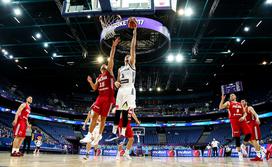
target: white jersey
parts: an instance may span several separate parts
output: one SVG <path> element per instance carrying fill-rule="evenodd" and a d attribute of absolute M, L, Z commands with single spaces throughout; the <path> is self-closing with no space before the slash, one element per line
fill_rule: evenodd
<path fill-rule="evenodd" d="M 135 80 L 136 76 L 136 72 L 134 68 L 131 68 L 133 67 L 129 64 L 128 64 L 125 66 L 120 67 L 120 79 L 121 87 L 131 86 L 134 87 Z"/>

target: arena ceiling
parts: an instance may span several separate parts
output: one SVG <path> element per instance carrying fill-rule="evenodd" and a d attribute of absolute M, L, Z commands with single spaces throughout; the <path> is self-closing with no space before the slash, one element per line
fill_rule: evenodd
<path fill-rule="evenodd" d="M 267 78 L 271 76 L 272 50 L 272 4 L 265 0 L 179 0 L 177 9 L 190 7 L 193 11 L 193 15 L 189 17 L 181 16 L 176 13 L 157 12 L 153 15 L 145 16 L 158 20 L 168 28 L 171 34 L 171 47 L 168 53 L 157 55 L 158 59 L 147 63 L 138 61 L 137 68 L 137 89 L 141 88 L 148 93 L 150 88 L 155 91 L 159 86 L 163 92 L 187 93 L 201 91 L 219 91 L 221 84 L 240 80 L 244 82 L 245 88 L 259 87 L 272 84 Z M 0 45 L 1 49 L 0 64 L 1 75 L 17 82 L 48 89 L 61 89 L 86 92 L 90 89 L 85 81 L 87 75 L 97 76 L 99 72 L 99 65 L 96 61 L 97 57 L 102 54 L 99 44 L 99 37 L 102 29 L 97 17 L 70 18 L 70 25 L 61 15 L 56 0 L 14 0 L 9 4 L 4 4 L 2 0 L 0 4 Z M 169 54 L 176 55 L 180 53 L 184 56 L 184 61 L 180 63 L 170 63 L 166 61 Z M 118 67 L 122 65 L 122 58 L 117 56 L 115 73 Z M 22 11 L 20 17 L 13 14 L 16 7 Z M 88 52 L 87 57 L 83 56 L 84 47 Z M 53 57 L 54 52 L 62 57 Z M 37 32 L 41 35 L 41 39 L 37 39 Z M 47 43 L 47 48 L 43 45 Z M 7 53 L 3 52 L 3 48 Z"/>

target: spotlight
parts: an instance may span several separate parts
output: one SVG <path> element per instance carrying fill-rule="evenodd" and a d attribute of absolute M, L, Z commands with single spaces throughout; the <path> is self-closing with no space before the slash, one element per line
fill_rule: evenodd
<path fill-rule="evenodd" d="M 143 90 L 143 88 L 139 88 L 139 91 L 142 92 Z"/>
<path fill-rule="evenodd" d="M 231 50 L 229 49 L 228 48 L 227 53 L 231 53 Z"/>
<path fill-rule="evenodd" d="M 35 36 L 38 40 L 39 39 L 41 38 L 41 34 L 40 33 L 36 33 Z"/>
<path fill-rule="evenodd" d="M 157 87 L 157 91 L 160 92 L 161 90 L 161 88 L 159 87 Z"/>
<path fill-rule="evenodd" d="M 268 62 L 264 61 L 263 60 L 262 65 L 267 65 L 267 63 Z"/>
<path fill-rule="evenodd" d="M 18 63 L 20 61 L 17 59 L 15 59 L 15 62 Z"/>
<path fill-rule="evenodd" d="M 57 57 L 57 54 L 55 53 L 52 54 L 53 57 Z"/>
<path fill-rule="evenodd" d="M 183 10 L 182 8 L 178 10 L 178 14 L 179 16 L 183 16 L 185 12 L 184 9 Z"/>
<path fill-rule="evenodd" d="M 250 27 L 246 26 L 245 28 L 244 26 L 244 31 L 247 32 L 250 30 Z"/>
<path fill-rule="evenodd" d="M 11 56 L 10 54 L 9 59 L 13 59 L 14 58 L 12 54 Z"/>
<path fill-rule="evenodd" d="M 272 4 L 272 0 L 266 0 L 265 3 L 265 4 L 270 5 Z"/>
<path fill-rule="evenodd" d="M 192 8 L 188 8 L 186 9 L 185 10 L 185 16 L 189 17 L 193 15 L 193 11 Z"/>
<path fill-rule="evenodd" d="M 24 67 L 24 69 L 29 69 L 26 67 Z"/>
<path fill-rule="evenodd" d="M 1 50 L 3 54 L 4 53 L 7 51 L 4 49 Z"/>
<path fill-rule="evenodd" d="M 98 56 L 100 57 L 97 57 L 97 62 L 101 64 L 102 63 L 104 62 L 104 58 L 102 56 Z"/>
<path fill-rule="evenodd" d="M 240 42 L 241 40 L 241 38 L 236 38 L 236 42 Z"/>
<path fill-rule="evenodd" d="M 15 8 L 13 11 L 16 16 L 20 16 L 22 13 L 20 8 Z"/>
<path fill-rule="evenodd" d="M 182 54 L 178 54 L 176 57 L 176 62 L 181 62 L 185 59 L 184 58 Z"/>
<path fill-rule="evenodd" d="M 92 17 L 89 15 L 87 15 L 87 18 L 90 19 Z"/>
<path fill-rule="evenodd" d="M 167 61 L 169 62 L 173 62 L 174 61 L 174 57 L 171 53 L 169 56 L 168 54 Z"/>
<path fill-rule="evenodd" d="M 152 88 L 149 88 L 149 91 L 152 91 Z"/>
<path fill-rule="evenodd" d="M 6 50 L 4 53 L 5 56 L 9 54 L 8 53 Z"/>
<path fill-rule="evenodd" d="M 50 45 L 47 43 L 45 43 L 43 44 L 44 48 L 46 48 Z"/>
<path fill-rule="evenodd" d="M 7 4 L 11 3 L 11 0 L 2 0 L 2 3 Z"/>

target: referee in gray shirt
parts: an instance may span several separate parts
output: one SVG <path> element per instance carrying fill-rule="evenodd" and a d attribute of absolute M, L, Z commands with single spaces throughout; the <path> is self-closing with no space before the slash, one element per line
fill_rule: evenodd
<path fill-rule="evenodd" d="M 32 126 L 31 125 L 27 128 L 26 132 L 26 136 L 23 144 L 23 153 L 25 153 L 25 150 L 27 144 L 27 149 L 26 153 L 28 154 L 30 150 L 30 146 L 32 137 Z"/>

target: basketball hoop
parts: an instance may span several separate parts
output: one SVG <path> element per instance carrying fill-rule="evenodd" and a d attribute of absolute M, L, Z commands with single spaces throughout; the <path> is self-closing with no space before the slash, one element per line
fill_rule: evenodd
<path fill-rule="evenodd" d="M 112 38 L 114 38 L 116 34 L 115 31 L 116 27 L 120 26 L 118 24 L 114 24 L 120 22 L 122 19 L 123 18 L 119 15 L 107 15 L 105 16 L 99 16 L 99 20 L 103 29 L 102 33 L 106 33 L 105 34 L 101 34 L 101 36 L 103 36 L 105 40 Z"/>

